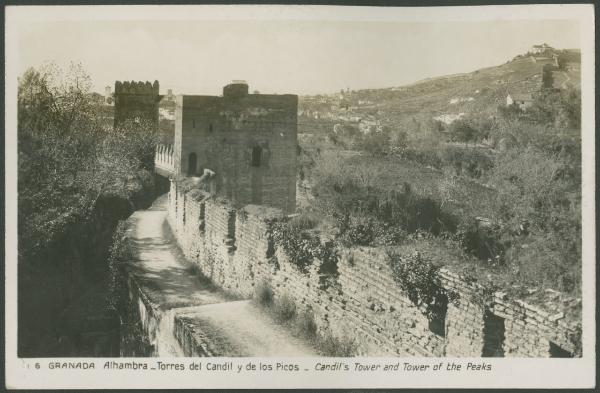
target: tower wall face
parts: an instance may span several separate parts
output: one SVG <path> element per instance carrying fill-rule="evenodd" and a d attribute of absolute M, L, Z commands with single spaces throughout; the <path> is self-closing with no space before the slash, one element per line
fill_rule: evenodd
<path fill-rule="evenodd" d="M 280 208 L 287 212 L 295 211 L 296 188 L 297 110 L 298 98 L 294 95 L 246 95 L 240 95 L 219 97 L 213 96 L 179 96 L 177 100 L 175 142 L 175 172 L 187 176 L 200 175 L 205 168 L 216 172 L 217 194 L 228 199 L 238 206 L 249 204 L 259 204 Z"/>
<path fill-rule="evenodd" d="M 114 125 L 116 128 L 128 122 L 148 122 L 157 128 L 158 125 L 158 108 L 161 97 L 159 94 L 159 85 L 157 80 L 152 84 L 149 82 L 122 82 L 117 81 L 115 84 L 115 102 Z"/>

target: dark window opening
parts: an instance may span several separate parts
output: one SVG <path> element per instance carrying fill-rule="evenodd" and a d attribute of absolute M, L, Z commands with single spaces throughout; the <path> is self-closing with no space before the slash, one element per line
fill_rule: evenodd
<path fill-rule="evenodd" d="M 445 337 L 445 325 L 448 303 L 448 297 L 445 295 L 439 295 L 435 300 L 434 304 L 432 304 L 431 313 L 429 317 L 429 330 L 433 333 L 441 337 Z"/>
<path fill-rule="evenodd" d="M 188 175 L 191 176 L 196 174 L 197 157 L 195 153 L 190 153 L 188 160 Z"/>
<path fill-rule="evenodd" d="M 549 343 L 550 345 L 549 353 L 550 351 L 550 357 L 555 358 L 572 358 L 573 354 L 566 350 L 560 347 L 554 343 L 550 341 Z"/>
<path fill-rule="evenodd" d="M 254 147 L 252 151 L 252 159 L 251 166 L 254 167 L 260 167 L 261 164 L 262 148 L 257 146 L 258 147 Z"/>
<path fill-rule="evenodd" d="M 484 328 L 483 332 L 484 338 L 484 343 L 482 353 L 482 357 L 504 357 L 504 353 L 505 327 L 505 319 L 495 315 L 488 310 L 486 310 L 484 316 Z"/>
<path fill-rule="evenodd" d="M 193 119 L 192 122 L 192 126 L 194 129 L 196 124 L 195 123 L 195 119 Z"/>
<path fill-rule="evenodd" d="M 209 132 L 211 132 L 212 134 L 213 130 L 213 125 L 211 122 L 209 125 Z"/>

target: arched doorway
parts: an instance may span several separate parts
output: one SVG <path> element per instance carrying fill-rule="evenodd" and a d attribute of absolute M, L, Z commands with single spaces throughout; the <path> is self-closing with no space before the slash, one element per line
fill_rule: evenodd
<path fill-rule="evenodd" d="M 192 176 L 196 175 L 197 157 L 196 153 L 190 153 L 188 160 L 188 170 L 187 172 L 188 176 Z"/>

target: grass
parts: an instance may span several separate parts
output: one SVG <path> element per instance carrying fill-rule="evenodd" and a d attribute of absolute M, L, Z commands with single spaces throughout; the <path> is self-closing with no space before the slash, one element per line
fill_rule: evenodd
<path fill-rule="evenodd" d="M 317 350 L 322 356 L 337 357 L 348 357 L 355 356 L 356 352 L 356 345 L 355 341 L 345 336 L 341 337 L 334 336 L 330 330 L 319 331 L 313 312 L 310 310 L 298 310 L 293 298 L 289 294 L 284 294 L 277 298 L 275 297 L 272 289 L 268 283 L 262 282 L 256 286 L 254 294 L 253 301 L 264 311 L 279 324 L 285 327 L 295 336 L 301 339 Z"/>

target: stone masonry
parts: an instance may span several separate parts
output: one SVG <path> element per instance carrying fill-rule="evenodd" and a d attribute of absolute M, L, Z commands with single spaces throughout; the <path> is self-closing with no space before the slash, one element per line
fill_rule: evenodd
<path fill-rule="evenodd" d="M 224 87 L 222 96 L 197 96 L 183 95 L 177 96 L 174 145 L 172 151 L 175 176 L 200 176 L 207 169 L 215 173 L 216 193 L 232 202 L 234 206 L 239 207 L 249 204 L 260 204 L 279 208 L 288 213 L 295 212 L 296 195 L 297 113 L 298 97 L 293 95 L 248 94 L 248 84 L 238 81 Z"/>
<path fill-rule="evenodd" d="M 580 356 L 580 322 L 571 320 L 561 313 L 552 314 L 517 299 L 509 299 L 498 291 L 483 301 L 480 286 L 451 271 L 442 268 L 438 275 L 439 285 L 459 295 L 457 300 L 449 302 L 440 328 L 434 329 L 421 310 L 414 305 L 393 279 L 385 250 L 378 248 L 356 247 L 339 250 L 338 273 L 327 286 L 324 275 L 319 273 L 320 261 L 315 260 L 308 274 L 302 273 L 289 260 L 284 251 L 273 242 L 271 235 L 271 222 L 285 218 L 282 210 L 264 206 L 248 205 L 239 208 L 224 199 L 211 197 L 197 189 L 187 191 L 183 183 L 172 180 L 168 203 L 168 220 L 181 249 L 189 261 L 196 264 L 201 272 L 226 291 L 243 298 L 251 298 L 259 286 L 267 285 L 272 289 L 276 300 L 285 297 L 294 301 L 298 310 L 312 313 L 319 332 L 328 332 L 339 338 L 352 340 L 357 346 L 359 355 L 432 356 L 482 357 L 487 356 L 540 357 L 563 356 Z M 175 319 L 179 337 L 190 337 L 185 332 L 185 322 Z"/>
<path fill-rule="evenodd" d="M 162 96 L 159 95 L 159 84 L 157 80 L 153 83 L 147 82 L 124 81 L 126 82 L 115 81 L 115 100 L 114 127 L 117 128 L 128 122 L 139 123 L 148 123 L 155 127 L 158 127 L 158 107 Z"/>

